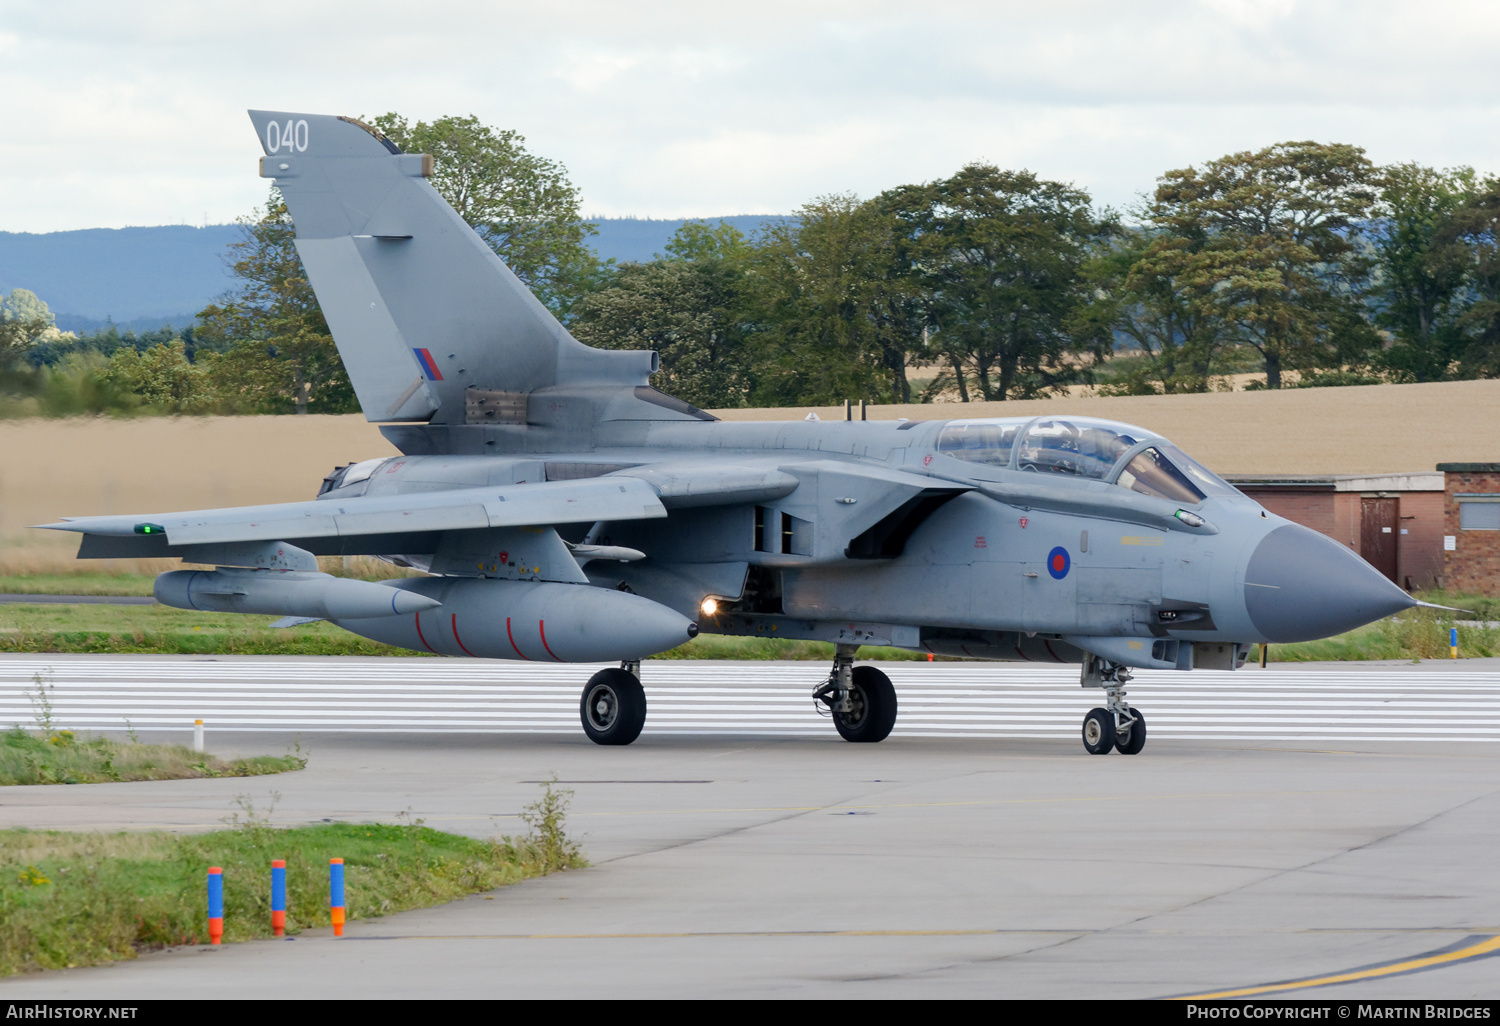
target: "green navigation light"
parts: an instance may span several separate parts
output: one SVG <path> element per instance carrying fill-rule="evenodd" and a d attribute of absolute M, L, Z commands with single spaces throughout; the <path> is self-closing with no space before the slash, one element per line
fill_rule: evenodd
<path fill-rule="evenodd" d="M 144 535 L 165 534 L 165 530 L 163 526 L 149 523 L 142 523 L 134 526 L 134 533 Z"/>

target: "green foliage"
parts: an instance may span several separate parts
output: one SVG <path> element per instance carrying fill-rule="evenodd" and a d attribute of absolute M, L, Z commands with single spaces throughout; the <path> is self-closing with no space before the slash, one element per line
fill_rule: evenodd
<path fill-rule="evenodd" d="M 1111 369 L 1108 382 L 1100 387 L 1101 395 L 1167 394 L 1208 391 L 1214 387 L 1213 362 L 1226 343 L 1222 322 L 1212 316 L 1192 273 L 1192 243 L 1162 231 L 1137 230 L 1123 233 L 1116 243 L 1100 252 L 1085 269 L 1102 300 L 1095 305 L 1140 354 L 1129 366 Z"/>
<path fill-rule="evenodd" d="M 506 842 L 476 840 L 433 830 L 420 824 L 332 824 L 291 829 L 277 828 L 244 797 L 227 830 L 184 836 L 165 833 L 77 834 L 20 830 L 0 830 L 0 975 L 129 959 L 144 950 L 207 942 L 206 871 L 211 865 L 223 868 L 226 943 L 270 936 L 269 868 L 273 858 L 287 861 L 288 933 L 328 926 L 328 859 L 344 858 L 347 918 L 354 922 L 409 909 L 427 907 L 583 862 L 556 822 L 557 843 L 574 850 L 570 861 L 548 867 L 527 860 Z"/>
<path fill-rule="evenodd" d="M 1438 237 L 1438 244 L 1452 247 L 1452 258 L 1465 265 L 1469 301 L 1458 319 L 1458 328 L 1464 334 L 1457 375 L 1464 377 L 1492 377 L 1500 374 L 1500 179 L 1487 177 L 1469 200 L 1454 213 L 1451 223 Z"/>
<path fill-rule="evenodd" d="M 608 284 L 584 296 L 574 305 L 573 335 L 585 344 L 617 350 L 656 350 L 661 367 L 654 381 L 657 387 L 702 408 L 743 407 L 748 384 L 743 322 L 738 315 L 742 298 L 746 247 L 742 234 L 724 222 L 717 231 L 697 222 L 688 222 L 667 246 L 674 259 L 661 259 L 644 264 L 628 263 L 616 269 Z"/>
<path fill-rule="evenodd" d="M 46 326 L 55 325 L 55 318 L 47 304 L 32 291 L 22 288 L 17 288 L 0 298 L 0 321 L 26 321 L 39 322 Z"/>
<path fill-rule="evenodd" d="M 1270 646 L 1271 661 L 1409 660 L 1450 658 L 1450 629 L 1458 629 L 1460 657 L 1467 658 L 1500 656 L 1500 627 L 1489 626 L 1500 617 L 1500 599 L 1434 591 L 1418 594 L 1426 602 L 1468 609 L 1474 618 L 1463 617 L 1441 610 L 1417 608 L 1332 638 L 1294 644 Z"/>
<path fill-rule="evenodd" d="M 1420 382 L 1446 379 L 1463 346 L 1458 320 L 1468 268 L 1454 236 L 1456 213 L 1475 198 L 1476 181 L 1473 169 L 1465 167 L 1441 171 L 1410 163 L 1385 167 L 1372 237 L 1377 255 L 1378 281 L 1372 292 L 1377 305 L 1374 323 L 1393 332 L 1394 342 L 1381 356 L 1381 362 L 1399 380 Z"/>
<path fill-rule="evenodd" d="M 215 383 L 204 366 L 189 361 L 182 338 L 155 345 L 143 352 L 131 347 L 122 347 L 98 374 L 100 386 L 133 396 L 143 405 L 163 413 L 176 414 L 204 413 L 218 408 Z"/>
<path fill-rule="evenodd" d="M 204 358 L 218 398 L 230 406 L 263 412 L 328 413 L 352 412 L 358 408 L 345 370 L 294 245 L 295 230 L 284 202 L 273 189 L 266 206 L 239 220 L 244 238 L 230 246 L 229 264 L 235 276 L 243 283 L 238 291 L 199 312 L 198 342 L 215 351 Z"/>
<path fill-rule="evenodd" d="M 123 744 L 102 736 L 80 740 L 70 731 L 58 731 L 49 724 L 39 731 L 27 731 L 17 726 L 0 735 L 0 786 L 17 785 L 95 783 L 124 781 L 256 776 L 298 770 L 305 766 L 304 758 L 265 756 L 227 761 L 176 745 Z"/>
<path fill-rule="evenodd" d="M 46 303 L 29 290 L 17 288 L 0 298 L 0 371 L 9 371 L 23 360 L 31 348 L 49 334 L 56 334 L 54 327 L 55 320 Z"/>
<path fill-rule="evenodd" d="M 583 242 L 596 233 L 596 226 L 580 217 L 580 195 L 561 164 L 528 152 L 522 136 L 511 130 L 497 130 L 473 117 L 448 116 L 413 124 L 397 113 L 388 113 L 372 120 L 374 125 L 405 152 L 432 154 L 434 161 L 433 186 L 527 286 L 556 313 L 566 316 L 573 302 L 595 282 L 597 259 Z"/>
<path fill-rule="evenodd" d="M 902 246 L 902 225 L 884 196 L 863 203 L 853 196 L 835 194 L 798 208 L 791 219 L 768 225 L 751 259 L 746 291 L 747 318 L 751 326 L 749 365 L 753 405 L 830 405 L 855 397 L 880 402 L 909 402 L 912 396 L 906 372 L 909 359 L 922 350 L 927 319 L 927 297 Z"/>
<path fill-rule="evenodd" d="M 556 789 L 557 779 L 555 773 L 552 778 L 542 784 L 544 794 L 520 813 L 520 817 L 528 828 L 528 833 L 519 837 L 504 836 L 501 840 L 501 851 L 506 859 L 528 870 L 528 875 L 540 875 L 572 868 L 585 868 L 589 863 L 582 857 L 580 844 L 565 833 L 565 815 L 574 793 L 567 789 Z"/>
<path fill-rule="evenodd" d="M 1168 274 L 1196 316 L 1214 320 L 1213 331 L 1228 343 L 1253 348 L 1264 361 L 1267 388 L 1281 388 L 1283 367 L 1338 367 L 1361 358 L 1378 342 L 1363 312 L 1362 293 L 1369 266 L 1355 240 L 1376 201 L 1377 172 L 1360 149 L 1349 145 L 1291 142 L 1208 161 L 1201 172 L 1193 167 L 1164 173 L 1146 212 L 1160 235 L 1149 248 L 1158 261 L 1154 274 Z"/>
<path fill-rule="evenodd" d="M 1079 380 L 1078 357 L 1084 353 L 1100 359 L 1112 344 L 1107 322 L 1095 317 L 1091 308 L 1097 293 L 1085 271 L 1092 254 L 1117 231 L 1112 214 L 1095 215 L 1087 193 L 1067 185 L 1043 180 L 1028 171 L 1005 171 L 989 165 L 971 164 L 947 180 L 893 190 L 882 197 L 883 205 L 900 223 L 900 246 L 925 294 L 921 303 L 932 330 L 927 352 L 948 364 L 948 376 L 939 379 L 939 387 L 951 384 L 967 402 L 973 388 L 981 400 L 1042 397 L 1061 385 Z"/>

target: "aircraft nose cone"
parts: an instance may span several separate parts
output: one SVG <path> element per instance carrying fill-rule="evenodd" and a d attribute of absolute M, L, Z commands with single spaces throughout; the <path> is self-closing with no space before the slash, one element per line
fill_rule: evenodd
<path fill-rule="evenodd" d="M 1246 607 L 1253 624 L 1271 642 L 1281 643 L 1313 640 L 1338 634 L 1416 605 L 1413 599 L 1348 548 L 1301 525 L 1288 524 L 1271 531 L 1259 544 L 1248 561 L 1244 587 Z"/>

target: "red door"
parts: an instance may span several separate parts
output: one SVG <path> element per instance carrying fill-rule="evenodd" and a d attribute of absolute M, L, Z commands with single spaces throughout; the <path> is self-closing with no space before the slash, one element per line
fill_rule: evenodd
<path fill-rule="evenodd" d="M 1399 498 L 1374 498 L 1366 497 L 1361 499 L 1361 556 L 1393 582 L 1397 582 L 1399 527 Z"/>

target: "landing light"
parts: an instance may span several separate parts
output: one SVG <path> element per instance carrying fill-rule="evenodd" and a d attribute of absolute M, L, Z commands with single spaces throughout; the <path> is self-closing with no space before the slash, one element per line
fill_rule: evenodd
<path fill-rule="evenodd" d="M 712 616 L 716 614 L 718 607 L 716 599 L 710 597 L 703 600 L 700 607 L 703 614 L 707 616 Z"/>

